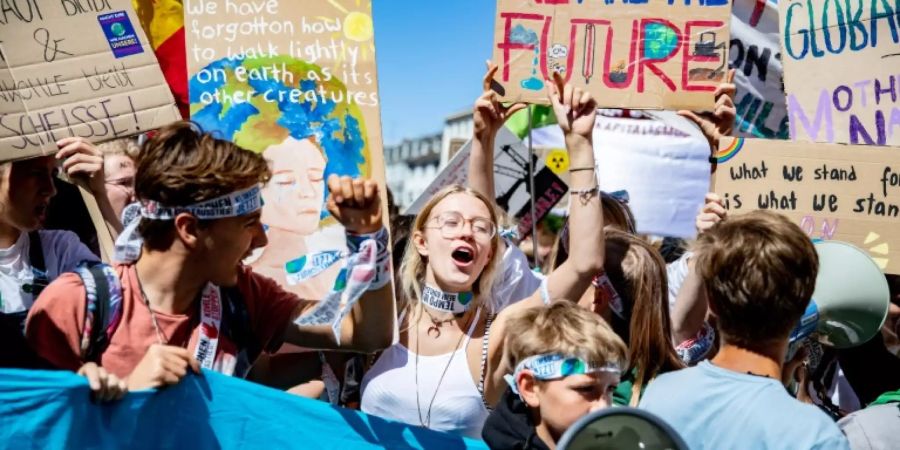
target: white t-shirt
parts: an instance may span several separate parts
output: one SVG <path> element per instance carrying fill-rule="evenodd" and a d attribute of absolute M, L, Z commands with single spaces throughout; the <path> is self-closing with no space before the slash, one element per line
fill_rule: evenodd
<path fill-rule="evenodd" d="M 530 297 L 540 288 L 545 276 L 531 270 L 526 256 L 517 246 L 507 241 L 504 254 L 499 264 L 498 271 L 492 289 L 491 302 L 490 306 L 493 313 L 498 313 L 507 306 Z"/>
<path fill-rule="evenodd" d="M 13 246 L 0 250 L 0 313 L 10 314 L 28 311 L 34 302 L 34 298 L 29 289 L 34 279 L 29 253 L 31 243 L 28 233 L 23 232 Z M 60 230 L 39 230 L 48 280 L 52 281 L 63 273 L 74 271 L 78 264 L 84 261 L 94 262 L 99 260 L 79 239 L 73 232 Z"/>

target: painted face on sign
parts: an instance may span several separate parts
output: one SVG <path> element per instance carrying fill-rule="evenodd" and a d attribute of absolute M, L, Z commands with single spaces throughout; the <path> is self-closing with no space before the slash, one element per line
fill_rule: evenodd
<path fill-rule="evenodd" d="M 299 140 L 289 137 L 280 144 L 268 147 L 262 154 L 271 162 L 273 175 L 271 180 L 262 190 L 264 202 L 262 221 L 269 227 L 306 235 L 311 234 L 318 228 L 324 197 L 324 173 L 327 161 L 321 148 L 310 138 Z"/>

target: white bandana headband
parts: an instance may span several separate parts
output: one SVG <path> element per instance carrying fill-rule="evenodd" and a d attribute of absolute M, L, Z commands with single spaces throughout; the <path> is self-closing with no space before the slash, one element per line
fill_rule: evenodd
<path fill-rule="evenodd" d="M 173 220 L 179 213 L 189 213 L 202 220 L 208 220 L 242 216 L 256 211 L 262 208 L 261 188 L 258 184 L 242 190 L 191 205 L 170 207 L 162 205 L 157 201 L 151 200 L 145 200 L 129 205 L 123 212 L 123 223 L 126 227 L 116 240 L 114 259 L 121 263 L 130 263 L 136 261 L 140 255 L 143 239 L 138 232 L 138 227 L 142 219 L 159 220 Z"/>
<path fill-rule="evenodd" d="M 465 313 L 469 308 L 474 297 L 473 293 L 469 292 L 455 293 L 448 293 L 425 284 L 422 293 L 422 302 L 427 306 L 438 311 L 449 312 L 458 315 Z"/>
<path fill-rule="evenodd" d="M 609 363 L 602 365 L 595 365 L 580 357 L 558 353 L 550 353 L 532 356 L 524 359 L 517 365 L 513 374 L 504 377 L 513 391 L 518 394 L 515 380 L 519 373 L 525 370 L 530 370 L 536 379 L 545 381 L 558 379 L 574 375 L 599 373 L 606 372 L 620 374 L 621 370 L 620 365 L 613 363 Z"/>
<path fill-rule="evenodd" d="M 295 320 L 296 324 L 302 326 L 314 326 L 330 324 L 337 344 L 341 344 L 341 332 L 343 320 L 366 291 L 378 290 L 390 283 L 392 278 L 389 245 L 389 235 L 385 227 L 374 233 L 357 235 L 348 232 L 346 236 L 348 248 L 350 252 L 349 256 L 343 260 L 343 265 L 330 292 L 312 310 Z"/>

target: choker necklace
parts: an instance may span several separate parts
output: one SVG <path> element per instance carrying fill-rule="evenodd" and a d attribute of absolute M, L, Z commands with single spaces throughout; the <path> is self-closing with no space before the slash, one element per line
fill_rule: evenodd
<path fill-rule="evenodd" d="M 474 297 L 473 293 L 469 292 L 455 293 L 444 292 L 431 286 L 425 285 L 422 292 L 422 303 L 426 306 L 439 311 L 452 313 L 457 316 L 466 312 L 469 308 Z"/>

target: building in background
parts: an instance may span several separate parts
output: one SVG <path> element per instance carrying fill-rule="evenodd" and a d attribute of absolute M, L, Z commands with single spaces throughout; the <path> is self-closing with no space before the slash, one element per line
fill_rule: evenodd
<path fill-rule="evenodd" d="M 386 172 L 387 184 L 393 193 L 394 200 L 401 209 L 407 205 L 411 204 L 437 175 L 442 151 L 442 133 L 437 133 L 412 139 L 405 139 L 399 144 L 385 147 L 384 151 L 386 164 Z"/>
<path fill-rule="evenodd" d="M 473 114 L 471 108 L 463 111 L 450 115 L 445 118 L 442 138 L 442 145 L 440 161 L 440 167 L 444 167 L 456 152 L 472 137 L 473 129 Z"/>
<path fill-rule="evenodd" d="M 405 140 L 395 145 L 385 146 L 384 150 L 386 169 L 387 184 L 393 193 L 395 202 L 401 210 L 414 202 L 458 150 L 472 137 L 473 121 L 471 109 L 446 117 L 442 132 Z"/>

